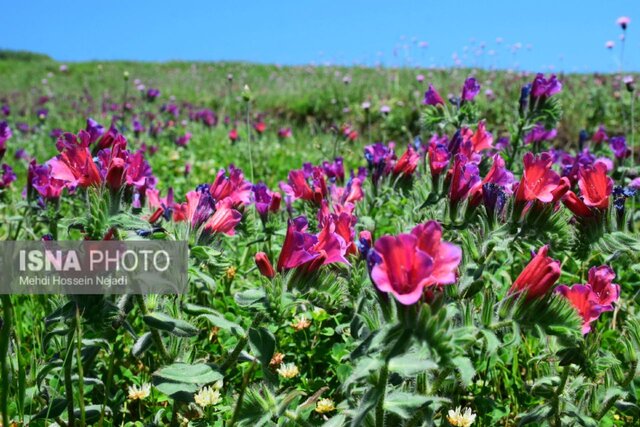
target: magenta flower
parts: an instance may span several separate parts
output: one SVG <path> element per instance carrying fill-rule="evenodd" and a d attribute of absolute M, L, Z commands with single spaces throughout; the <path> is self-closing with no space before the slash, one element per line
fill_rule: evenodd
<path fill-rule="evenodd" d="M 531 91 L 531 97 L 534 99 L 543 98 L 548 98 L 562 91 L 562 85 L 560 81 L 558 81 L 556 75 L 552 75 L 547 81 L 543 74 L 539 73 L 536 76 L 532 84 Z"/>
<path fill-rule="evenodd" d="M 553 129 L 547 130 L 542 123 L 537 123 L 531 131 L 525 135 L 524 139 L 524 143 L 527 144 L 541 142 L 550 140 L 554 139 L 557 135 L 557 130 Z"/>
<path fill-rule="evenodd" d="M 17 177 L 12 168 L 7 164 L 2 164 L 1 168 L 2 172 L 0 179 L 0 189 L 4 189 L 9 187 L 17 178 Z"/>
<path fill-rule="evenodd" d="M 462 102 L 468 102 L 472 101 L 476 97 L 480 90 L 480 85 L 474 77 L 471 77 L 466 79 L 463 86 L 461 98 L 462 98 Z"/>
<path fill-rule="evenodd" d="M 605 129 L 604 125 L 600 125 L 595 133 L 594 133 L 591 140 L 597 144 L 610 140 L 606 132 L 606 127 Z"/>
<path fill-rule="evenodd" d="M 400 234 L 396 236 L 384 236 L 374 242 L 374 250 L 368 255 L 372 263 L 371 274 L 372 281 L 380 291 L 392 294 L 401 304 L 410 305 L 420 300 L 426 286 L 452 284 L 456 279 L 456 271 L 461 259 L 461 250 L 456 245 L 441 241 L 442 231 L 440 225 L 434 221 L 430 221 L 425 224 L 420 224 L 413 229 L 410 234 Z"/>
<path fill-rule="evenodd" d="M 476 184 L 480 182 L 479 171 L 478 166 L 474 163 L 468 161 L 467 157 L 462 154 L 457 154 L 454 159 L 454 162 L 449 190 L 449 197 L 452 207 L 456 205 L 467 197 L 470 191 Z"/>
<path fill-rule="evenodd" d="M 214 181 L 209 187 L 210 193 L 217 203 L 227 198 L 230 198 L 234 206 L 247 205 L 251 203 L 252 184 L 244 178 L 243 171 L 232 164 L 229 167 L 229 173 L 227 178 L 225 169 L 220 169 Z"/>
<path fill-rule="evenodd" d="M 12 133 L 11 130 L 6 121 L 2 121 L 1 123 L 0 121 L 0 159 L 2 159 L 6 151 L 6 142 L 12 137 Z"/>
<path fill-rule="evenodd" d="M 175 142 L 177 146 L 185 147 L 191 139 L 192 135 L 190 132 L 187 132 L 183 135 L 178 137 Z"/>
<path fill-rule="evenodd" d="M 444 100 L 431 83 L 430 83 L 427 90 L 424 95 L 423 105 L 432 105 L 434 106 L 439 105 L 445 105 Z"/>
<path fill-rule="evenodd" d="M 612 283 L 616 276 L 612 268 L 606 265 L 598 267 L 593 267 L 589 270 L 588 277 L 588 283 L 598 298 L 598 304 L 612 308 L 612 305 L 618 301 L 620 296 L 620 285 Z"/>
<path fill-rule="evenodd" d="M 263 224 L 267 222 L 268 214 L 271 212 L 276 212 L 279 210 L 282 198 L 280 193 L 271 191 L 264 183 L 260 182 L 252 187 L 254 203 Z"/>

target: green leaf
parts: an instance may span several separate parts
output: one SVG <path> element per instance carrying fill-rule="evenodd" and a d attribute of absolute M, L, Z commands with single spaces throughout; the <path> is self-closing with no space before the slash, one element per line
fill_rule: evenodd
<path fill-rule="evenodd" d="M 231 332 L 236 336 L 240 336 L 244 335 L 244 330 L 241 326 L 234 322 L 230 321 L 225 318 L 219 313 L 215 312 L 212 309 L 212 313 L 208 313 L 199 315 L 196 319 L 205 319 L 212 325 L 217 327 L 221 329 L 227 330 Z"/>
<path fill-rule="evenodd" d="M 147 332 L 138 338 L 132 347 L 131 352 L 134 357 L 139 358 L 143 355 L 145 351 L 149 349 L 153 343 L 152 334 L 151 332 Z"/>
<path fill-rule="evenodd" d="M 235 300 L 238 305 L 243 307 L 247 307 L 259 305 L 266 301 L 266 295 L 264 290 L 258 289 L 251 289 L 241 292 L 235 294 Z"/>
<path fill-rule="evenodd" d="M 173 318 L 163 313 L 154 312 L 144 316 L 143 320 L 150 327 L 168 332 L 176 336 L 183 337 L 188 337 L 198 335 L 199 330 L 189 323 L 183 320 Z"/>
<path fill-rule="evenodd" d="M 45 419 L 52 419 L 58 417 L 63 414 L 66 409 L 67 404 L 67 400 L 63 398 L 54 398 L 49 406 L 45 407 L 32 418 L 32 420 Z"/>
<path fill-rule="evenodd" d="M 155 372 L 152 376 L 154 386 L 160 391 L 177 400 L 188 402 L 192 401 L 193 395 L 204 385 L 223 379 L 223 375 L 211 366 L 207 364 L 198 364 L 174 363 Z"/>
<path fill-rule="evenodd" d="M 390 372 L 394 372 L 406 377 L 412 376 L 425 371 L 437 368 L 438 366 L 435 361 L 415 353 L 408 353 L 401 356 L 394 357 L 390 359 L 388 368 Z"/>
<path fill-rule="evenodd" d="M 470 359 L 465 357 L 459 356 L 460 357 L 455 357 L 452 361 L 456 369 L 459 374 L 460 380 L 465 387 L 467 387 L 471 384 L 472 380 L 476 373 L 472 363 Z"/>

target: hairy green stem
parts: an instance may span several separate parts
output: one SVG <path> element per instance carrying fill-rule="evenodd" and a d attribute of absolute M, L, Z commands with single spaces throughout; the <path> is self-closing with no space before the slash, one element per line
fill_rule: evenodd
<path fill-rule="evenodd" d="M 159 351 L 163 361 L 170 361 L 170 357 L 165 347 L 160 334 L 158 330 L 152 327 L 151 330 L 152 338 L 156 347 Z M 144 316 L 148 314 L 148 310 L 143 296 L 141 295 L 136 295 L 136 301 L 143 315 Z"/>
<path fill-rule="evenodd" d="M 72 379 L 72 371 L 73 351 L 74 345 L 75 325 L 72 323 L 67 336 L 67 348 L 63 364 L 64 376 L 65 396 L 67 400 L 67 408 L 68 422 L 69 426 L 75 426 L 74 397 Z"/>
<path fill-rule="evenodd" d="M 384 427 L 385 423 L 385 416 L 384 405 L 388 375 L 388 360 L 383 366 L 380 372 L 378 386 L 382 391 L 381 395 L 376 408 L 375 421 L 376 419 L 375 426 L 378 427 Z"/>
<path fill-rule="evenodd" d="M 236 422 L 241 410 L 245 393 L 249 383 L 251 377 L 257 365 L 258 364 L 254 361 L 243 377 L 242 385 L 238 395 L 232 418 L 227 426 L 232 427 Z"/>
<path fill-rule="evenodd" d="M 76 330 L 76 354 L 78 374 L 78 390 L 79 394 L 80 424 L 83 427 L 86 425 L 86 418 L 84 400 L 84 377 L 81 352 L 82 350 L 82 330 L 80 313 L 78 308 L 76 308 L 75 326 Z"/>
<path fill-rule="evenodd" d="M 9 295 L 2 295 L 1 298 L 3 309 L 3 315 L 2 317 L 3 323 L 0 328 L 0 378 L 1 382 L 0 397 L 0 411 L 2 414 L 2 424 L 9 427 L 8 400 L 10 386 L 8 360 L 9 343 L 13 317 L 11 300 Z"/>

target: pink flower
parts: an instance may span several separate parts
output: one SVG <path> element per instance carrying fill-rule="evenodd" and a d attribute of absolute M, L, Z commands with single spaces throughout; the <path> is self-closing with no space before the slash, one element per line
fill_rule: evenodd
<path fill-rule="evenodd" d="M 615 278 L 615 274 L 611 267 L 605 265 L 598 267 L 593 267 L 589 270 L 588 279 L 588 283 L 591 287 L 594 293 L 597 295 L 599 304 L 611 307 L 613 303 L 617 302 L 620 296 L 620 285 L 612 283 Z"/>
<path fill-rule="evenodd" d="M 415 304 L 421 297 L 426 286 L 451 284 L 455 282 L 457 269 L 462 255 L 460 248 L 450 243 L 441 241 L 442 230 L 439 224 L 433 220 L 415 227 L 410 234 L 400 234 L 396 236 L 383 236 L 374 243 L 374 250 L 369 257 L 373 265 L 371 269 L 371 278 L 378 289 L 383 292 L 392 293 L 399 302 L 405 305 Z"/>
<path fill-rule="evenodd" d="M 449 198 L 452 204 L 456 204 L 465 199 L 471 190 L 480 180 L 478 166 L 474 163 L 468 162 L 467 157 L 462 154 L 457 154 L 455 157 L 449 190 Z"/>
<path fill-rule="evenodd" d="M 397 236 L 383 236 L 375 242 L 374 249 L 378 259 L 371 271 L 372 280 L 380 291 L 393 294 L 398 301 L 405 305 L 412 305 L 421 298 L 424 288 L 430 281 L 430 277 L 434 268 L 433 258 L 423 251 L 417 249 L 418 238 L 411 234 L 401 234 Z"/>
<path fill-rule="evenodd" d="M 214 181 L 209 187 L 209 192 L 217 203 L 227 198 L 230 198 L 234 206 L 247 205 L 251 203 L 252 184 L 248 180 L 244 179 L 243 171 L 232 164 L 229 167 L 229 172 L 227 177 L 225 169 L 220 169 Z"/>
<path fill-rule="evenodd" d="M 448 284 L 453 284 L 456 280 L 456 272 L 462 257 L 462 250 L 457 246 L 448 242 L 442 241 L 442 226 L 436 221 L 429 221 L 424 224 L 420 224 L 413 228 L 411 232 L 418 240 L 417 247 L 431 256 L 434 261 L 434 268 L 430 280 L 431 284 L 443 285 Z"/>
<path fill-rule="evenodd" d="M 215 211 L 211 217 L 204 224 L 203 230 L 208 233 L 219 233 L 226 234 L 231 236 L 235 234 L 235 227 L 242 219 L 242 214 L 238 211 L 234 209 L 231 199 L 226 199 L 216 205 Z"/>
<path fill-rule="evenodd" d="M 625 16 L 621 16 L 616 20 L 616 24 L 620 26 L 623 30 L 626 30 L 631 21 L 631 20 L 629 17 Z"/>
<path fill-rule="evenodd" d="M 588 285 L 577 284 L 570 287 L 563 285 L 558 286 L 556 291 L 567 299 L 570 303 L 577 311 L 582 318 L 583 322 L 582 329 L 582 333 L 586 334 L 591 331 L 591 323 L 596 320 L 602 312 L 607 310 L 603 306 L 598 303 L 597 297 Z"/>

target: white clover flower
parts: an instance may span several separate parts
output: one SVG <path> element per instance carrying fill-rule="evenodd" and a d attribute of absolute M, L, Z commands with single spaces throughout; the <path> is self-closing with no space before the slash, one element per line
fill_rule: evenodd
<path fill-rule="evenodd" d="M 215 384 L 213 387 L 209 386 L 204 387 L 200 389 L 198 393 L 194 395 L 194 402 L 204 409 L 208 406 L 214 406 L 218 404 L 221 400 L 221 394 L 219 390 L 215 388 Z"/>
<path fill-rule="evenodd" d="M 447 419 L 451 426 L 458 427 L 470 427 L 474 422 L 477 415 L 472 412 L 471 408 L 465 408 L 463 412 L 461 407 L 456 407 L 455 410 L 449 410 L 448 412 Z"/>
<path fill-rule="evenodd" d="M 299 375 L 299 370 L 297 366 L 293 363 L 285 363 L 287 364 L 282 364 L 280 368 L 277 369 L 277 373 L 284 378 L 289 379 L 293 378 Z"/>
<path fill-rule="evenodd" d="M 143 400 L 147 398 L 150 394 L 151 390 L 151 384 L 145 383 L 140 386 L 134 385 L 128 387 L 128 398 L 131 400 Z"/>
<path fill-rule="evenodd" d="M 335 404 L 333 400 L 328 398 L 323 398 L 318 401 L 316 405 L 315 411 L 320 414 L 323 414 L 331 412 L 335 410 Z"/>

